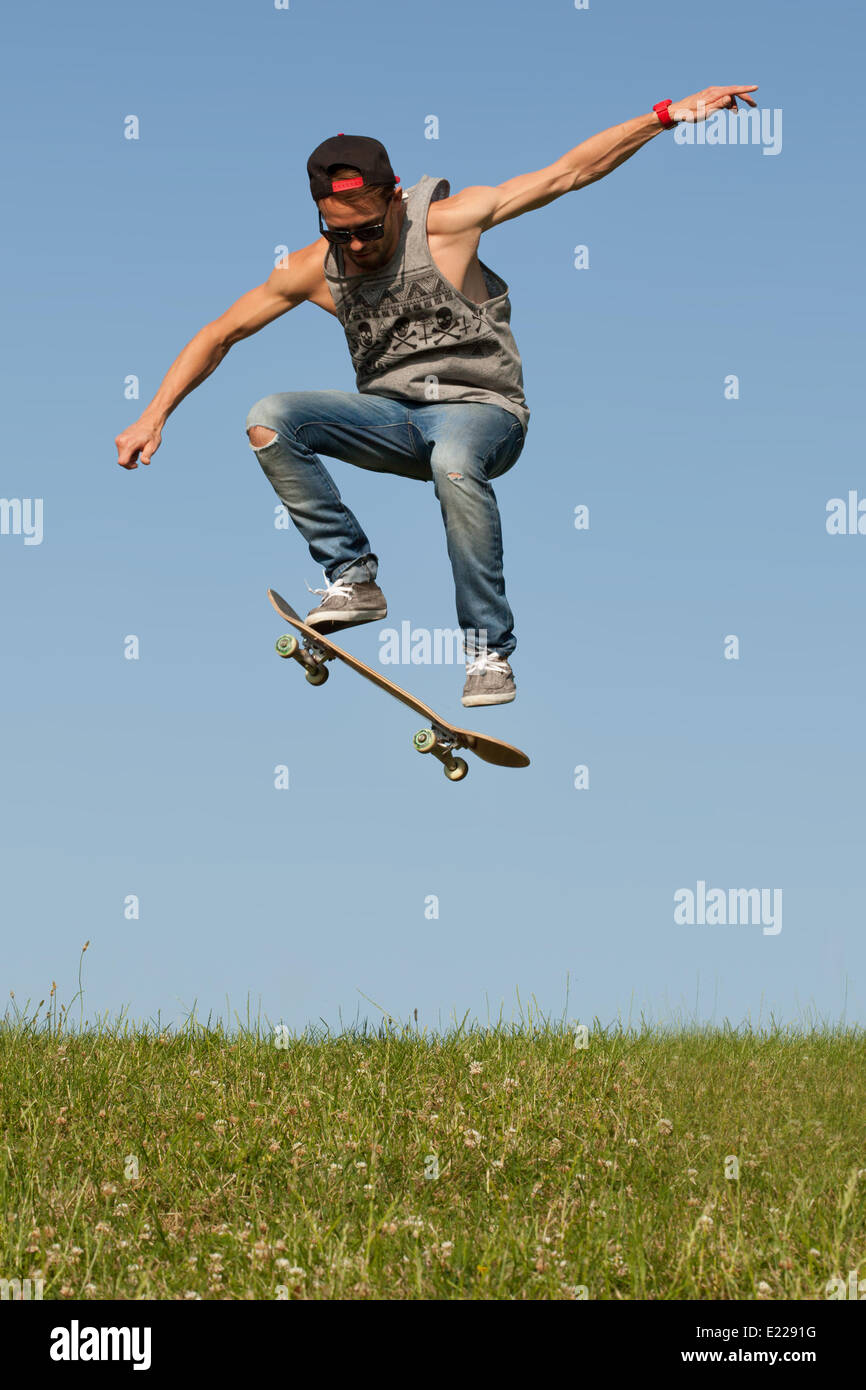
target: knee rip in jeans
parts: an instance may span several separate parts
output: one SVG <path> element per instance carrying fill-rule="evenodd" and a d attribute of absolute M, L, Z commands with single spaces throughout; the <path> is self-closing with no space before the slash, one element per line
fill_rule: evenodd
<path fill-rule="evenodd" d="M 448 472 L 447 476 L 450 481 L 455 482 L 459 482 L 463 481 L 463 474 L 458 472 Z"/>
<path fill-rule="evenodd" d="M 277 437 L 277 432 L 261 425 L 252 425 L 247 431 L 251 448 L 257 450 L 263 448 L 274 442 Z"/>

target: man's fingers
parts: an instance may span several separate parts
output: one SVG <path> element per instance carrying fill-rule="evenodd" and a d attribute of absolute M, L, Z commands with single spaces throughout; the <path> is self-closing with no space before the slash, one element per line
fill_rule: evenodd
<path fill-rule="evenodd" d="M 744 101 L 753 106 L 757 104 L 747 93 L 758 90 L 757 85 L 747 85 L 739 84 L 730 86 L 721 86 L 710 88 L 702 95 L 710 98 L 709 105 L 715 105 L 719 104 L 727 107 L 737 105 L 735 100 L 738 96 Z"/>
<path fill-rule="evenodd" d="M 739 112 L 738 98 L 751 107 L 756 107 L 757 103 L 751 98 L 743 95 L 739 89 L 722 89 L 724 94 L 707 103 L 706 108 L 709 113 L 723 109 L 728 109 Z"/>
<path fill-rule="evenodd" d="M 117 462 L 120 466 L 130 470 L 138 467 L 139 461 L 146 466 L 150 465 L 153 454 L 159 446 L 160 439 L 152 440 L 148 443 L 133 445 L 128 443 L 122 446 L 116 442 L 118 449 L 118 455 Z M 146 452 L 149 448 L 150 452 Z"/>
<path fill-rule="evenodd" d="M 139 452 L 137 448 L 127 451 L 119 451 L 117 462 L 120 466 L 129 469 L 138 467 L 136 460 Z"/>

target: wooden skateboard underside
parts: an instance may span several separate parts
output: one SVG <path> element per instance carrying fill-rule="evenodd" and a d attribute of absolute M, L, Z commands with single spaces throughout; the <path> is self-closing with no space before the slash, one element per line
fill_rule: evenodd
<path fill-rule="evenodd" d="M 432 752 L 444 763 L 446 774 L 455 781 L 465 774 L 465 761 L 453 757 L 454 750 L 468 749 L 485 762 L 506 767 L 527 767 L 530 761 L 526 754 L 510 744 L 454 725 L 437 714 L 427 705 L 334 643 L 327 635 L 308 625 L 280 595 L 269 588 L 268 596 L 273 607 L 282 618 L 304 636 L 303 648 L 291 638 L 281 638 L 276 646 L 281 655 L 292 657 L 307 668 L 307 677 L 313 685 L 323 683 L 328 673 L 324 663 L 332 659 L 338 659 L 427 720 L 431 727 L 415 736 L 415 747 L 421 752 Z"/>

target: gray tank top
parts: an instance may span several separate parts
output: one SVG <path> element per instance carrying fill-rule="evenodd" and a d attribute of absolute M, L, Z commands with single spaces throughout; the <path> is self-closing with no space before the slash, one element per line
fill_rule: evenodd
<path fill-rule="evenodd" d="M 490 298 L 479 305 L 468 299 L 442 275 L 430 254 L 426 226 L 429 202 L 450 196 L 450 181 L 425 175 L 403 193 L 404 214 L 398 247 L 383 269 L 355 276 L 346 276 L 342 248 L 329 244 L 323 270 L 344 330 L 355 370 L 357 390 L 429 404 L 435 401 L 489 402 L 506 408 L 520 420 L 525 435 L 530 415 L 524 396 L 522 364 L 510 326 L 511 309 L 507 284 L 483 262 L 479 262 Z"/>

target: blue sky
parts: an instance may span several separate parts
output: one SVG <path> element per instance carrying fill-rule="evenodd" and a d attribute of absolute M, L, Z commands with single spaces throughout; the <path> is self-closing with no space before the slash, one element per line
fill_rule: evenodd
<path fill-rule="evenodd" d="M 5 185 L 15 193 L 4 219 L 2 377 L 5 399 L 0 496 L 44 500 L 42 544 L 0 534 L 3 746 L 2 857 L 3 988 L 18 1000 L 75 993 L 79 950 L 86 938 L 86 1012 L 170 1018 L 247 1009 L 293 1027 L 389 1014 L 439 1028 L 456 1015 L 517 1017 L 519 999 L 568 1018 L 839 1019 L 866 1021 L 863 879 L 864 535 L 827 535 L 827 501 L 866 491 L 863 446 L 862 116 L 855 101 L 865 21 L 857 5 L 733 1 L 723 9 L 637 3 L 406 5 L 400 1 L 152 4 L 18 7 L 6 20 Z M 516 634 L 517 702 L 465 716 L 459 667 L 405 667 L 403 681 L 442 713 L 526 748 L 532 767 L 508 772 L 476 763 L 457 786 L 409 747 L 418 720 L 342 669 L 316 691 L 272 650 L 281 627 L 265 596 L 270 584 L 301 609 L 320 577 L 296 534 L 273 529 L 273 495 L 242 433 L 249 405 L 274 390 L 355 387 L 340 323 L 306 304 L 240 345 L 171 418 L 151 469 L 117 469 L 112 438 L 138 414 L 185 342 L 270 271 L 276 245 L 308 245 L 317 229 L 304 167 L 311 148 L 338 129 L 380 137 L 405 188 L 425 173 L 450 179 L 452 191 L 544 167 L 594 132 L 713 83 L 758 82 L 760 106 L 775 114 L 782 149 L 655 140 L 607 179 L 484 234 L 479 253 L 508 283 L 532 420 L 520 463 L 497 485 Z M 433 489 L 333 465 L 334 476 L 374 542 L 393 626 L 453 627 L 453 588 Z M 783 926 L 676 924 L 674 893 L 702 883 L 713 889 L 782 889 Z M 361 659 L 376 660 L 378 626 L 346 637 Z M 141 378 L 141 402 L 123 398 L 128 375 Z M 140 117 L 140 140 L 122 138 L 127 115 Z M 590 530 L 573 528 L 577 505 L 590 507 Z M 139 637 L 140 660 L 123 658 L 127 635 Z M 589 247 L 589 269 L 574 269 L 575 246 Z M 724 659 L 727 635 L 739 637 L 739 660 Z M 279 764 L 289 766 L 289 790 L 274 789 Z M 589 789 L 574 788 L 576 766 L 589 767 Z"/>

